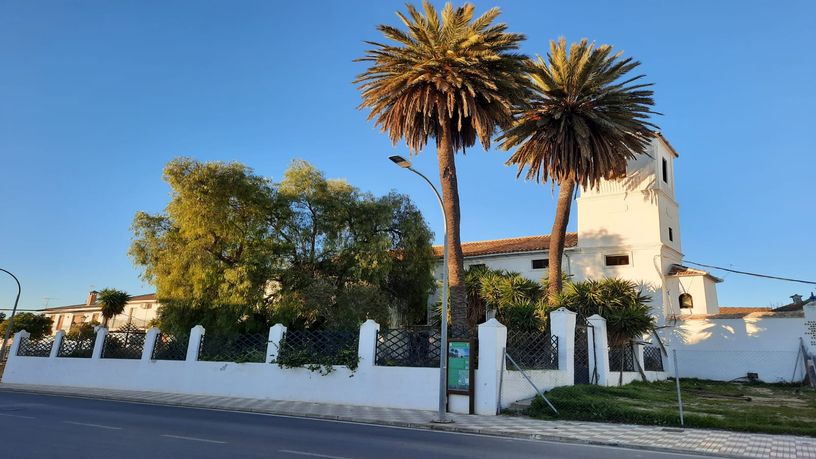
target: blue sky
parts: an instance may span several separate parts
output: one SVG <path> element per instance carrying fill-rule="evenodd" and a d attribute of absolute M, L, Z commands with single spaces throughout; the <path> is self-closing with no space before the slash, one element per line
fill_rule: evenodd
<path fill-rule="evenodd" d="M 398 24 L 393 11 L 403 8 L 403 2 L 137 1 L 3 1 L 0 11 L 0 266 L 15 272 L 23 283 L 22 308 L 81 303 L 90 288 L 117 287 L 135 294 L 150 292 L 127 256 L 132 216 L 137 210 L 160 211 L 170 198 L 160 175 L 165 162 L 181 154 L 203 160 L 241 161 L 264 175 L 279 179 L 293 157 L 308 160 L 332 177 L 345 178 L 360 188 L 380 194 L 396 189 L 412 196 L 434 229 L 441 226 L 435 201 L 421 183 L 386 161 L 387 155 L 407 153 L 402 145 L 395 147 L 358 112 L 359 94 L 351 82 L 364 66 L 351 61 L 364 53 L 363 40 L 377 39 L 376 24 Z M 676 165 L 684 251 L 688 260 L 797 278 L 816 279 L 812 253 L 814 228 L 813 173 L 816 165 L 812 115 L 816 8 L 812 2 L 597 2 L 477 1 L 478 11 L 500 5 L 511 30 L 526 33 L 525 53 L 546 53 L 549 40 L 562 36 L 608 43 L 639 59 L 650 81 L 654 81 L 659 125 L 681 155 Z M 506 153 L 472 148 L 459 162 L 463 241 L 548 233 L 556 204 L 549 187 L 515 180 L 515 171 L 503 165 Z M 809 293 L 809 286 L 725 274 L 719 292 L 721 304 L 736 306 L 783 304 L 792 293 Z M 12 281 L 0 279 L 0 307 L 10 307 L 15 291 Z M 418 168 L 436 176 L 434 153 L 426 150 L 415 161 Z"/>

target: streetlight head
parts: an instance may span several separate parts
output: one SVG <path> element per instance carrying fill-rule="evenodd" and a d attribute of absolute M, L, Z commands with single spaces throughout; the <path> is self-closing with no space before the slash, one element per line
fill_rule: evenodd
<path fill-rule="evenodd" d="M 411 162 L 401 156 L 396 155 L 388 157 L 390 160 L 399 166 L 403 168 L 410 168 L 412 164 L 411 163 Z"/>

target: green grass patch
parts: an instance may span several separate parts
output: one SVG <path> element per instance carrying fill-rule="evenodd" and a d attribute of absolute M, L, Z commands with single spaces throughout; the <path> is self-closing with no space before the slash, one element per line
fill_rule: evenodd
<path fill-rule="evenodd" d="M 711 428 L 739 431 L 816 436 L 816 391 L 796 385 L 755 383 L 734 383 L 681 378 L 681 390 L 684 406 L 686 427 Z M 568 386 L 553 389 L 546 394 L 561 415 L 556 416 L 539 396 L 534 400 L 527 412 L 530 416 L 542 419 L 562 419 L 667 426 L 680 426 L 674 379 L 650 383 L 636 382 L 620 387 L 603 387 L 590 385 Z"/>

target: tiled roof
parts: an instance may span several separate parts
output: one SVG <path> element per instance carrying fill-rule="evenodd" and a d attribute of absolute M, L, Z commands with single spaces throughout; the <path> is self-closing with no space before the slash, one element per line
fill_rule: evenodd
<path fill-rule="evenodd" d="M 550 235 L 540 235 L 536 236 L 517 237 L 502 239 L 461 243 L 464 257 L 471 257 L 488 255 L 540 251 L 545 251 L 549 249 Z M 577 233 L 566 233 L 565 243 L 565 247 L 573 247 L 577 245 Z M 440 259 L 443 254 L 443 247 L 439 245 L 433 247 L 435 256 Z"/>
<path fill-rule="evenodd" d="M 713 281 L 718 283 L 724 280 L 710 274 L 709 272 L 677 264 L 673 264 L 670 269 L 668 275 L 671 276 L 683 277 L 690 276 L 704 276 L 708 277 Z"/>
<path fill-rule="evenodd" d="M 762 312 L 767 312 L 772 310 L 768 307 L 719 307 L 720 314 L 736 314 Z"/>
<path fill-rule="evenodd" d="M 64 310 L 87 308 L 99 308 L 99 303 L 94 303 L 90 305 L 83 303 L 72 305 L 46 308 L 41 311 L 46 312 L 52 312 Z M 156 295 L 157 294 L 153 293 L 131 296 L 130 300 L 131 302 L 140 301 L 147 301 L 156 299 Z"/>

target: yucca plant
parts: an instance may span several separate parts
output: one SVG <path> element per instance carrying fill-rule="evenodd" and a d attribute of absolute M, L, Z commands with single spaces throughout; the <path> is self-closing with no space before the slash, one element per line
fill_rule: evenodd
<path fill-rule="evenodd" d="M 378 29 L 392 44 L 366 42 L 373 47 L 359 61 L 370 63 L 370 67 L 354 80 L 362 92 L 361 108 L 370 109 L 369 117 L 395 144 L 404 139 L 412 155 L 420 152 L 431 139 L 435 142 L 448 233 L 450 302 L 454 333 L 467 329 L 471 335 L 475 332 L 476 313 L 467 309 L 464 265 L 460 237 L 460 212 L 455 153 L 472 146 L 478 141 L 487 150 L 498 127 L 509 127 L 513 119 L 513 108 L 524 104 L 527 96 L 527 81 L 524 71 L 529 58 L 516 51 L 525 36 L 508 32 L 505 24 L 495 22 L 500 13 L 498 8 L 491 9 L 477 18 L 474 14 L 475 7 L 468 3 L 455 9 L 449 2 L 440 13 L 426 0 L 421 11 L 409 4 L 407 14 L 397 13 L 405 29 L 381 24 Z"/>
<path fill-rule="evenodd" d="M 506 130 L 499 139 L 504 150 L 516 149 L 506 164 L 518 166 L 518 177 L 526 171 L 526 179 L 542 182 L 550 180 L 559 186 L 556 214 L 550 235 L 548 294 L 552 302 L 562 288 L 562 260 L 565 236 L 576 184 L 584 188 L 597 187 L 603 179 L 615 179 L 625 176 L 627 162 L 645 151 L 657 126 L 648 121 L 653 104 L 651 84 L 638 82 L 645 75 L 629 76 L 640 63 L 630 58 L 623 58 L 608 45 L 596 46 L 585 39 L 568 47 L 564 38 L 552 42 L 546 60 L 540 57 L 531 65 L 529 73 L 533 94 L 528 104 L 520 108 L 513 126 Z"/>
<path fill-rule="evenodd" d="M 126 305 L 130 300 L 130 296 L 126 292 L 119 290 L 108 288 L 101 290 L 98 294 L 97 301 L 100 305 L 103 318 L 103 326 L 107 327 L 110 319 L 123 312 Z"/>

